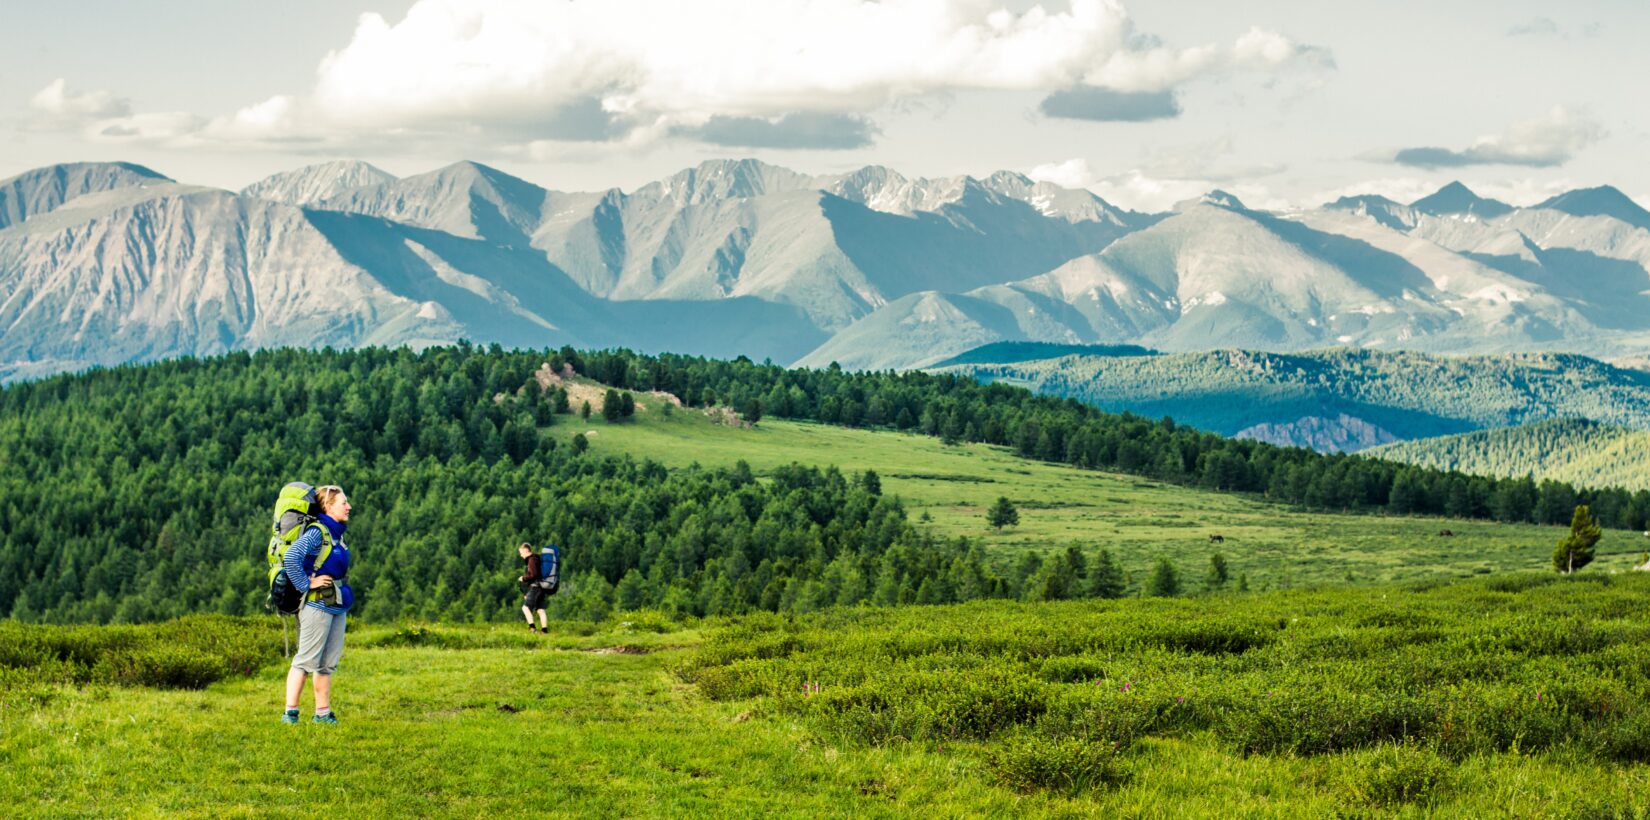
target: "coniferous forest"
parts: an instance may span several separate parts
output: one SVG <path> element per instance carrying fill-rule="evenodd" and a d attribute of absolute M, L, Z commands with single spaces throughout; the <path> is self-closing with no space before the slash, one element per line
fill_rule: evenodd
<path fill-rule="evenodd" d="M 565 548 L 564 591 L 552 600 L 563 616 L 598 618 L 613 610 L 653 607 L 689 614 L 808 610 L 843 603 L 936 603 L 1006 595 L 1031 598 L 1119 594 L 1113 579 L 1078 586 L 1068 578 L 1111 559 L 1077 552 L 1006 569 L 968 541 L 940 540 L 907 520 L 898 499 L 882 495 L 876 477 L 797 465 L 758 479 L 742 465 L 669 471 L 658 464 L 560 449 L 543 430 L 576 411 L 562 391 L 533 377 L 547 362 L 623 390 L 671 392 L 690 405 L 730 405 L 741 414 L 916 431 L 946 439 L 1007 445 L 1026 457 L 1130 473 L 1318 509 L 1565 523 L 1578 503 L 1587 503 L 1605 527 L 1644 527 L 1650 493 L 1576 488 L 1561 482 L 1487 478 L 1218 437 L 1192 429 L 948 375 L 786 370 L 772 365 L 620 351 L 508 351 L 463 345 L 431 349 L 278 350 L 110 369 L 0 388 L 0 611 L 23 621 L 138 622 L 203 612 L 261 612 L 269 510 L 279 486 L 293 480 L 342 484 L 358 510 L 347 538 L 362 556 L 352 580 L 365 617 L 488 620 L 515 616 L 516 543 L 553 541 Z"/>

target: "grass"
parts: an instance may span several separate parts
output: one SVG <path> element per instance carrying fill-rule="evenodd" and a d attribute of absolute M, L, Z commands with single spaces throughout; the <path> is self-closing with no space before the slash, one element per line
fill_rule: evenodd
<path fill-rule="evenodd" d="M 699 410 L 677 408 L 667 414 L 644 395 L 635 419 L 617 425 L 565 415 L 550 432 L 564 442 L 584 432 L 593 451 L 651 458 L 672 467 L 728 465 L 743 459 L 759 474 L 793 462 L 819 466 L 834 465 L 851 474 L 874 468 L 885 491 L 903 498 L 911 515 L 944 536 L 977 538 L 1007 560 L 1022 551 L 1061 548 L 1069 544 L 1112 549 L 1140 583 L 1158 557 L 1168 557 L 1193 579 L 1201 578 L 1214 551 L 1227 556 L 1233 578 L 1246 573 L 1254 589 L 1287 588 L 1324 584 L 1369 584 L 1544 569 L 1565 528 L 1437 518 L 1308 513 L 1244 496 L 1175 486 L 1139 477 L 1105 473 L 1023 459 L 1004 448 L 978 444 L 944 445 L 935 437 L 768 419 L 751 428 L 717 424 Z M 1605 531 L 1592 571 L 1621 571 L 1638 563 L 1650 540 L 1634 532 Z M 985 524 L 985 510 L 1001 495 L 1018 505 L 1021 524 L 996 533 Z M 1216 533 L 1224 543 L 1210 543 Z"/>
<path fill-rule="evenodd" d="M 950 814 L 1015 811 L 1028 800 L 970 776 L 968 767 L 915 750 L 846 750 L 820 743 L 793 722 L 753 718 L 750 704 L 708 702 L 670 672 L 689 657 L 700 640 L 698 632 L 636 633 L 613 624 L 591 635 L 528 636 L 515 627 L 425 628 L 433 645 L 400 646 L 393 627 L 352 629 L 337 679 L 334 704 L 344 722 L 336 728 L 277 723 L 285 668 L 268 663 L 254 675 L 190 690 L 113 686 L 61 687 L 48 702 L 9 706 L 0 722 L 0 801 L 14 817 L 123 813 L 175 816 L 394 816 L 905 816 L 930 809 Z M 1060 800 L 1031 799 L 1033 807 Z"/>
<path fill-rule="evenodd" d="M 737 817 L 1078 816 L 1630 816 L 1650 810 L 1647 768 L 1606 750 L 1597 739 L 1645 735 L 1644 707 L 1630 701 L 1618 720 L 1591 719 L 1600 691 L 1643 695 L 1650 577 L 1592 583 L 1494 579 L 1439 587 L 1273 593 L 1179 601 L 1134 600 L 1030 605 L 998 601 L 946 607 L 832 611 L 796 620 L 767 616 L 681 627 L 657 621 L 559 626 L 556 636 L 532 636 L 513 626 L 353 625 L 334 692 L 340 727 L 278 725 L 284 664 L 268 658 L 253 673 L 186 690 L 112 683 L 54 684 L 53 698 L 0 705 L 0 803 L 17 817 L 120 813 L 144 816 L 448 816 Z M 1485 742 L 1443 743 L 1437 720 L 1383 736 L 1352 732 L 1325 746 L 1289 743 L 1330 726 L 1364 727 L 1374 684 L 1432 663 L 1437 681 L 1400 689 L 1410 701 L 1467 704 L 1454 713 Z M 1301 697 L 1320 696 L 1352 712 L 1303 720 L 1265 722 L 1276 708 L 1221 715 L 1221 700 L 1285 679 Z M 1550 617 L 1596 624 L 1588 647 L 1538 643 Z M 1091 663 L 1134 684 L 1127 693 L 1089 681 Z M 1501 671 L 1445 675 L 1452 662 L 1499 660 Z M 999 709 L 1005 689 L 1024 693 L 1028 710 Z M 1549 706 L 1526 697 L 1506 706 L 1488 695 L 1540 692 Z M 877 692 L 893 695 L 878 712 L 852 708 Z M 903 736 L 866 736 L 866 726 L 902 724 Z M 277 640 L 267 623 L 239 626 L 258 640 Z M 1257 725 L 1273 742 L 1244 742 Z M 1493 742 L 1497 726 L 1511 729 L 1510 742 Z M 1533 743 L 1540 725 L 1562 730 Z M 1179 695 L 1199 705 L 1175 713 Z"/>

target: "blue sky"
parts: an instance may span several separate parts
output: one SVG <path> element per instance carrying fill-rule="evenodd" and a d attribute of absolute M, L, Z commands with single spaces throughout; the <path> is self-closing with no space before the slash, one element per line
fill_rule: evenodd
<path fill-rule="evenodd" d="M 142 163 L 183 181 L 237 188 L 269 173 L 340 157 L 365 159 L 401 175 L 475 158 L 558 190 L 634 187 L 708 158 L 746 155 L 821 174 L 877 163 L 922 177 L 1013 170 L 1093 190 L 1125 206 L 1153 210 L 1216 186 L 1267 208 L 1310 205 L 1339 193 L 1370 191 L 1410 200 L 1454 178 L 1513 202 L 1531 202 L 1563 188 L 1610 183 L 1650 205 L 1650 120 L 1639 78 L 1650 76 L 1650 4 L 1638 2 L 1296 2 L 982 2 L 975 0 L 728 0 L 549 3 L 518 0 L 295 0 L 286 3 L 68 0 L 47 4 L 0 0 L 0 144 L 0 177 L 55 162 L 120 159 Z"/>

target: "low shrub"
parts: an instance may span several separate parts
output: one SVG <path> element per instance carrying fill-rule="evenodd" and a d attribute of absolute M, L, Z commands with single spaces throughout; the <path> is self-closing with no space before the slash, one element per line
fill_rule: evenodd
<path fill-rule="evenodd" d="M 1407 804 L 1438 799 L 1454 785 L 1454 775 L 1451 763 L 1431 748 L 1392 744 L 1379 746 L 1353 755 L 1349 761 L 1339 791 L 1348 802 L 1386 809 L 1395 809 Z"/>
<path fill-rule="evenodd" d="M 282 655 L 282 646 L 274 619 L 191 616 L 163 623 L 128 626 L 64 626 L 0 623 L 0 691 L 9 692 L 54 685 L 98 683 L 169 688 L 201 688 L 230 676 L 247 675 Z"/>
<path fill-rule="evenodd" d="M 979 740 L 1016 787 L 1069 788 L 1057 773 L 1038 774 L 1040 762 L 1115 743 L 1120 753 L 1142 738 L 1204 737 L 1240 755 L 1368 755 L 1369 777 L 1342 788 L 1362 805 L 1397 806 L 1438 785 L 1439 759 L 1556 750 L 1602 762 L 1650 762 L 1650 606 L 1650 573 L 1600 583 L 1490 577 L 1426 586 L 1298 591 L 1191 599 L 1023 603 L 834 611 L 794 619 L 766 616 L 712 627 L 706 645 L 679 673 L 712 699 L 766 698 L 825 737 L 873 745 L 906 741 Z"/>
<path fill-rule="evenodd" d="M 1119 756 L 1120 743 L 1071 737 L 1052 737 L 1029 732 L 1013 735 L 988 754 L 988 761 L 992 770 L 1003 784 L 1020 791 L 1046 790 L 1070 794 L 1078 794 L 1123 784 L 1129 779 L 1129 773 Z"/>

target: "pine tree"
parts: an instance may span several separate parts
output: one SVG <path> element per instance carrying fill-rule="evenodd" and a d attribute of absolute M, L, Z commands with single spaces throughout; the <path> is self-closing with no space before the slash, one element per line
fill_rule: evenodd
<path fill-rule="evenodd" d="M 1559 542 L 1553 556 L 1555 570 L 1568 574 L 1589 564 L 1594 559 L 1594 547 L 1601 536 L 1601 529 L 1592 516 L 1588 505 L 1579 505 L 1574 510 L 1569 534 Z"/>
<path fill-rule="evenodd" d="M 1101 549 L 1089 578 L 1089 595 L 1096 598 L 1109 599 L 1122 598 L 1126 591 L 1126 582 L 1121 568 L 1109 550 Z"/>
<path fill-rule="evenodd" d="M 622 400 L 617 390 L 609 389 L 605 392 L 602 404 L 602 416 L 609 423 L 616 423 L 622 416 Z"/>
<path fill-rule="evenodd" d="M 1211 591 L 1216 591 L 1224 589 L 1229 580 L 1229 572 L 1226 560 L 1222 554 L 1216 553 L 1211 556 L 1209 570 L 1205 583 L 1206 588 Z"/>
<path fill-rule="evenodd" d="M 869 495 L 881 495 L 882 490 L 879 475 L 873 470 L 867 469 L 862 475 L 860 481 L 860 485 Z"/>
<path fill-rule="evenodd" d="M 587 421 L 590 418 L 592 411 L 591 405 L 587 399 L 582 404 L 580 412 L 581 418 Z"/>
<path fill-rule="evenodd" d="M 1000 532 L 1003 527 L 1017 525 L 1019 521 L 1019 515 L 1016 507 L 1005 497 L 1000 497 L 987 513 L 988 524 Z"/>
<path fill-rule="evenodd" d="M 1180 583 L 1178 574 L 1172 563 L 1166 558 L 1161 558 L 1155 566 L 1148 584 L 1148 595 L 1155 597 L 1174 597 L 1180 593 Z"/>
<path fill-rule="evenodd" d="M 632 567 L 622 578 L 615 591 L 618 608 L 627 611 L 641 608 L 646 605 L 647 592 L 644 579 L 638 569 Z"/>

